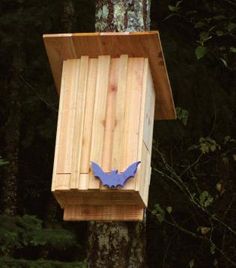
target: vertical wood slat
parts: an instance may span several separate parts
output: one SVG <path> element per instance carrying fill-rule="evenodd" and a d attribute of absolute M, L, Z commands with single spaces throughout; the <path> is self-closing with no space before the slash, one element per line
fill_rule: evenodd
<path fill-rule="evenodd" d="M 59 131 L 59 140 L 57 145 L 55 145 L 59 147 L 58 155 L 58 159 L 56 171 L 58 173 L 72 173 L 72 160 L 71 158 L 73 146 L 73 132 L 75 113 L 76 105 L 75 101 L 76 89 L 76 83 L 75 78 L 78 74 L 79 68 L 79 62 L 76 60 L 67 60 L 64 64 L 64 69 L 61 92 L 63 91 L 61 98 L 62 98 L 62 107 L 59 112 L 59 125 L 58 123 Z"/>
<path fill-rule="evenodd" d="M 146 57 L 144 60 L 144 61 L 143 81 L 142 82 L 142 98 L 140 112 L 140 116 L 139 135 L 138 154 L 137 159 L 141 161 L 140 167 L 137 173 L 136 179 L 135 182 L 135 190 L 138 191 L 139 191 L 142 186 L 145 167 L 145 161 L 143 143 L 143 137 L 144 125 L 145 117 L 144 119 L 145 112 L 145 108 L 147 96 L 148 72 L 149 65 L 148 60 Z"/>
<path fill-rule="evenodd" d="M 138 160 L 137 158 L 138 156 L 139 134 L 140 128 L 139 130 L 140 116 L 141 100 L 143 85 L 142 81 L 143 77 L 144 65 L 144 58 L 129 58 L 128 65 L 127 79 L 126 94 L 125 119 L 124 136 L 123 149 L 122 147 L 123 155 L 123 170 L 127 168 L 130 164 Z M 124 189 L 135 189 L 135 179 L 130 179 L 125 185 Z"/>
<path fill-rule="evenodd" d="M 57 133 L 55 151 L 53 177 L 52 190 L 61 189 L 68 189 L 69 185 L 70 175 L 72 171 L 71 160 L 72 151 L 73 147 L 73 139 L 72 132 L 74 120 L 75 112 L 75 93 L 76 91 L 74 77 L 76 77 L 79 70 L 79 60 L 71 60 L 63 62 L 63 67 L 61 88 L 61 92 L 59 106 L 58 116 Z M 56 174 L 65 174 L 65 173 L 69 175 L 65 176 L 60 176 Z"/>
<path fill-rule="evenodd" d="M 147 78 L 146 93 L 145 109 L 144 118 L 143 135 L 143 140 L 147 147 L 150 153 L 151 153 L 152 148 L 152 144 L 153 128 L 154 123 L 155 103 L 155 92 L 153 84 L 153 82 L 149 65 L 148 66 Z"/>
<path fill-rule="evenodd" d="M 128 55 L 122 55 L 119 60 L 119 67 L 117 85 L 117 90 L 115 108 L 116 113 L 115 122 L 115 126 L 113 136 L 113 141 L 112 146 L 113 150 L 112 155 L 112 168 L 116 168 L 120 171 L 123 171 L 123 162 L 122 164 L 123 158 L 122 160 L 123 155 L 122 150 L 124 146 L 122 145 L 124 140 L 124 129 L 125 111 L 125 107 L 126 103 L 125 99 L 126 95 L 127 73 L 128 67 Z"/>
<path fill-rule="evenodd" d="M 143 199 L 144 203 L 146 206 L 147 208 L 148 204 L 149 188 L 150 185 L 151 175 L 152 168 L 149 166 L 145 167 L 147 168 L 146 173 L 145 188 L 144 186 Z M 151 156 L 149 153 L 149 157 L 151 158 Z"/>
<path fill-rule="evenodd" d="M 97 78 L 95 98 L 93 124 L 92 131 L 91 154 L 90 159 L 96 163 L 101 164 L 102 160 L 104 137 L 105 126 L 106 112 L 106 105 L 108 85 L 109 81 L 110 65 L 110 56 L 98 56 L 98 67 Z M 95 177 L 91 174 L 89 181 L 89 189 L 99 189 L 100 185 L 99 180 L 94 178 Z"/>
<path fill-rule="evenodd" d="M 112 153 L 113 149 L 112 146 L 113 142 L 114 130 L 116 126 L 116 108 L 117 88 L 119 65 L 119 59 L 115 58 L 113 58 L 112 60 L 111 58 L 110 72 L 108 90 L 107 94 L 106 111 L 105 127 L 104 140 L 103 148 L 102 165 L 103 170 L 107 172 L 111 171 L 111 169 L 116 168 L 118 167 L 112 166 Z"/>
<path fill-rule="evenodd" d="M 91 175 L 90 172 L 90 157 L 91 149 L 92 129 L 94 113 L 94 108 L 96 88 L 97 77 L 98 59 L 89 59 L 89 69 L 88 73 L 87 92 L 86 96 L 85 107 L 84 124 L 82 136 L 82 146 L 80 166 L 79 183 L 79 189 L 82 190 L 87 190 L 89 186 L 89 180 Z"/>
<path fill-rule="evenodd" d="M 147 150 L 150 155 L 151 155 L 152 146 L 153 127 L 154 121 L 155 97 L 155 93 L 149 64 L 148 59 L 145 59 L 144 73 L 143 82 L 143 87 L 144 93 L 142 97 L 142 103 L 140 121 L 140 128 L 139 147 L 138 158 L 141 159 L 141 168 L 137 175 L 135 190 L 140 192 L 143 199 L 144 199 L 143 191 L 143 187 L 147 185 L 145 180 L 150 180 L 146 174 L 146 168 L 150 168 L 151 160 L 151 156 L 149 162 L 146 159 L 146 155 L 145 151 Z M 145 146 L 147 148 L 142 148 Z"/>
<path fill-rule="evenodd" d="M 148 195 L 147 191 L 149 190 L 147 186 L 148 185 L 149 187 L 150 179 L 150 167 L 151 155 L 146 146 L 144 142 L 143 141 L 142 152 L 142 164 L 143 164 L 140 169 L 139 188 L 138 190 L 141 197 L 146 206 L 147 204 L 147 199 Z"/>
<path fill-rule="evenodd" d="M 143 175 L 143 177 L 141 181 L 142 182 L 139 189 L 140 189 L 140 196 L 141 194 L 143 200 L 147 207 L 148 199 L 149 187 L 151 175 L 151 156 L 152 148 L 153 126 L 154 122 L 155 104 L 155 93 L 154 89 L 153 82 L 149 65 L 148 66 L 146 91 L 145 110 L 144 114 L 142 117 L 144 118 L 143 131 L 142 129 L 143 137 L 143 145 L 146 149 L 147 151 L 145 156 L 146 160 L 145 167 L 145 175 Z"/>
<path fill-rule="evenodd" d="M 90 167 L 90 157 L 91 143 L 92 135 L 91 137 L 94 112 L 95 95 L 96 89 L 97 75 L 97 71 L 98 59 L 89 59 L 89 69 L 87 89 L 85 115 L 83 133 L 83 146 L 82 151 L 81 162 L 80 173 L 89 173 Z"/>
<path fill-rule="evenodd" d="M 88 57 L 86 56 L 82 56 L 80 60 L 80 71 L 78 76 L 74 78 L 76 82 L 76 110 L 74 127 L 73 134 L 73 143 L 72 166 L 72 174 L 70 182 L 70 188 L 73 189 L 78 189 L 80 183 L 79 179 L 80 169 L 80 164 L 82 145 L 82 138 L 84 121 L 85 105 L 86 94 L 88 74 Z"/>
<path fill-rule="evenodd" d="M 56 173 L 53 177 L 53 181 L 54 179 L 56 183 L 54 189 L 53 187 L 52 191 L 65 190 L 69 190 L 69 184 L 71 176 L 71 173 Z"/>

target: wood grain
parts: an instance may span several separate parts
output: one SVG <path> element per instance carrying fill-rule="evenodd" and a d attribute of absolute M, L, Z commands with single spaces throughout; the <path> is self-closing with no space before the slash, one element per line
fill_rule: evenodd
<path fill-rule="evenodd" d="M 104 137 L 105 129 L 106 111 L 106 107 L 108 87 L 110 70 L 110 56 L 100 56 L 98 59 L 98 67 L 97 78 L 95 98 L 93 123 L 92 132 L 91 154 L 90 159 L 95 162 L 101 165 L 102 163 L 103 151 Z M 100 186 L 99 180 L 94 178 L 91 174 L 89 182 L 89 189 L 98 189 Z"/>
<path fill-rule="evenodd" d="M 115 104 L 115 126 L 113 134 L 112 151 L 112 167 L 117 169 L 122 172 L 124 168 L 122 158 L 123 155 L 122 150 L 124 146 L 123 143 L 124 139 L 124 130 L 125 124 L 124 126 L 125 118 L 125 107 L 126 103 L 125 99 L 126 95 L 127 73 L 128 65 L 128 56 L 126 55 L 122 55 L 119 59 L 118 75 L 117 84 L 117 90 Z"/>
<path fill-rule="evenodd" d="M 64 220 L 67 221 L 89 221 L 93 220 L 100 221 L 141 221 L 143 220 L 143 215 L 144 209 L 137 206 L 123 206 L 113 205 L 97 206 L 83 205 L 79 206 L 69 205 L 71 206 L 66 206 L 64 210 Z"/>
<path fill-rule="evenodd" d="M 107 189 L 102 191 L 96 190 L 89 190 L 91 191 L 83 190 L 76 190 L 70 191 L 66 190 L 55 191 L 54 193 L 58 201 L 62 207 L 69 205 L 97 205 L 137 205 L 144 208 L 145 206 L 141 198 L 140 197 L 138 192 L 134 191 L 125 191 L 121 189 L 115 190 L 109 190 Z"/>
<path fill-rule="evenodd" d="M 73 138 L 73 134 L 75 111 L 75 105 L 76 107 L 75 98 L 75 92 L 76 92 L 74 79 L 79 71 L 79 60 L 72 60 L 70 61 L 64 61 L 63 67 L 62 82 L 58 116 L 57 133 L 55 149 L 54 165 L 52 186 L 52 190 L 58 189 L 58 187 L 67 188 L 69 188 L 69 180 L 64 182 L 62 187 L 61 180 L 57 181 L 59 177 L 56 175 L 64 173 L 71 174 L 72 172 L 72 162 Z"/>
<path fill-rule="evenodd" d="M 143 208 L 147 206 L 151 171 L 151 153 L 154 118 L 155 94 L 149 59 L 142 57 L 128 57 L 128 55 L 122 55 L 116 59 L 109 56 L 100 56 L 94 60 L 85 55 L 80 59 L 66 60 L 63 66 L 56 147 L 52 189 L 57 200 L 64 211 L 64 220 L 143 220 Z M 103 169 L 108 172 L 113 168 L 123 171 L 132 163 L 141 160 L 136 176 L 127 182 L 124 188 L 112 190 L 100 185 L 100 181 L 93 176 L 90 167 L 90 161 L 94 161 L 101 165 Z"/>
<path fill-rule="evenodd" d="M 116 127 L 116 106 L 117 92 L 118 88 L 117 87 L 119 64 L 119 59 L 117 58 L 115 59 L 111 59 L 110 72 L 108 88 L 107 96 L 106 109 L 105 127 L 104 138 L 103 148 L 102 163 L 102 167 L 105 172 L 109 172 L 110 171 L 114 168 L 118 168 L 116 166 L 112 166 L 113 139 L 115 127 Z"/>
<path fill-rule="evenodd" d="M 94 109 L 95 97 L 97 78 L 97 71 L 98 59 L 89 59 L 89 70 L 87 88 L 86 100 L 85 115 L 83 131 L 83 145 L 81 158 L 81 162 L 80 173 L 89 173 L 90 167 L 90 157 L 91 149 L 92 129 L 93 125 Z"/>
<path fill-rule="evenodd" d="M 126 102 L 125 109 L 124 127 L 122 147 L 122 166 L 124 171 L 127 167 L 131 164 L 138 160 L 138 149 L 140 130 L 139 125 L 140 127 L 140 120 L 141 100 L 143 87 L 142 86 L 144 66 L 144 58 L 129 58 L 128 64 L 127 75 L 127 80 L 125 102 Z M 125 184 L 124 189 L 135 189 L 135 179 L 131 179 Z"/>
<path fill-rule="evenodd" d="M 73 143 L 72 166 L 72 174 L 70 182 L 70 188 L 75 189 L 80 188 L 80 184 L 84 185 L 84 182 L 80 180 L 80 164 L 82 148 L 84 120 L 85 108 L 86 92 L 87 88 L 88 72 L 88 56 L 83 56 L 80 60 L 80 71 L 78 75 L 74 78 L 76 90 L 76 104 L 75 119 L 73 131 Z"/>
<path fill-rule="evenodd" d="M 156 102 L 155 119 L 175 119 L 176 116 L 172 93 L 167 71 L 162 49 L 159 33 L 156 30 L 155 32 L 123 33 L 85 33 L 63 34 L 46 34 L 43 36 L 45 45 L 56 85 L 59 93 L 60 89 L 60 83 L 63 60 L 70 58 L 79 58 L 84 55 L 95 58 L 101 55 L 109 55 L 112 57 L 120 57 L 120 55 L 127 55 L 130 57 L 145 57 L 149 59 L 156 95 Z"/>

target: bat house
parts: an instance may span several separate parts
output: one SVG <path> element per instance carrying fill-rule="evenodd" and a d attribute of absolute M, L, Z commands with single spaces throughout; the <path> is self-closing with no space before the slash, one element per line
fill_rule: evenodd
<path fill-rule="evenodd" d="M 155 120 L 175 119 L 175 109 L 172 94 L 158 32 L 141 32 L 137 33 L 86 33 L 64 34 L 44 34 L 44 40 L 56 87 L 60 96 L 58 118 L 52 186 L 52 190 L 57 200 L 64 211 L 64 220 L 138 221 L 143 219 L 144 210 L 147 205 L 151 171 L 151 160 L 153 125 Z"/>

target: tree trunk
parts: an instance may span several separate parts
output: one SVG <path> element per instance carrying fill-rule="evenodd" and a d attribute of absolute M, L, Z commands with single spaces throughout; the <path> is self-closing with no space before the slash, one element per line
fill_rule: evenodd
<path fill-rule="evenodd" d="M 96 31 L 101 32 L 123 32 L 144 31 L 148 31 L 150 28 L 150 10 L 151 0 L 96 0 L 96 10 L 95 19 L 96 17 L 95 27 Z"/>
<path fill-rule="evenodd" d="M 91 222 L 89 226 L 88 253 L 88 267 L 98 268 L 102 267 L 107 268 L 133 268 L 146 267 L 145 256 L 146 237 L 145 232 L 145 223 L 138 223 L 134 222 L 130 223 L 124 222 L 111 222 L 107 223 L 95 222 Z M 96 18 L 95 29 L 99 32 L 113 31 L 120 32 L 145 31 L 149 30 L 150 24 L 150 0 L 96 0 Z"/>
<path fill-rule="evenodd" d="M 75 12 L 74 5 L 72 0 L 64 0 L 63 3 L 63 12 L 61 21 L 62 23 L 62 28 L 64 32 L 72 32 L 73 27 L 75 19 Z"/>

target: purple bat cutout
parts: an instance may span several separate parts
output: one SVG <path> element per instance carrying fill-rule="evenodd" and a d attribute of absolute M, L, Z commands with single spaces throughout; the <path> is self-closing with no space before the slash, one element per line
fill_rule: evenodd
<path fill-rule="evenodd" d="M 132 164 L 123 172 L 118 173 L 118 170 L 113 170 L 110 172 L 104 172 L 100 166 L 94 162 L 91 162 L 91 166 L 95 177 L 96 177 L 101 181 L 103 185 L 108 187 L 109 188 L 114 188 L 120 186 L 120 187 L 124 187 L 124 185 L 130 178 L 134 177 L 137 171 L 138 165 L 142 162 L 140 161 L 139 161 Z"/>

